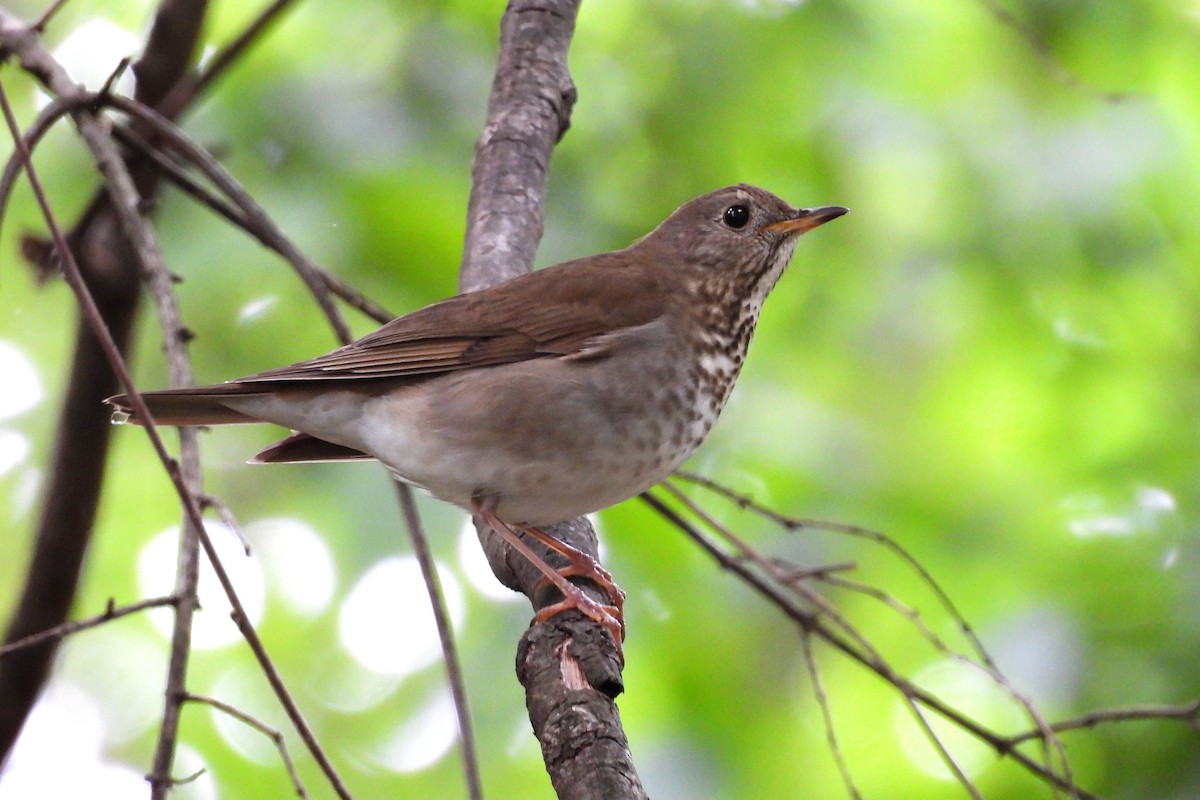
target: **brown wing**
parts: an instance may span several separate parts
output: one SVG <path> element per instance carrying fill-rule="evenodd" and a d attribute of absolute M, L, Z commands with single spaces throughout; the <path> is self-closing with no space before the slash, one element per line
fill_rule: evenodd
<path fill-rule="evenodd" d="M 540 357 L 572 355 L 604 335 L 649 322 L 663 313 L 665 295 L 652 272 L 630 265 L 626 250 L 552 267 L 478 292 L 456 296 L 396 319 L 352 344 L 315 358 L 240 379 L 235 383 L 287 383 L 335 379 L 354 380 L 417 377 L 469 368 L 516 362 Z"/>

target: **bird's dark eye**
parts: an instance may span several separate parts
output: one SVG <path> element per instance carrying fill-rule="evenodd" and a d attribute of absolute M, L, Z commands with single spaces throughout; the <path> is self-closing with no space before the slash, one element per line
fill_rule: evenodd
<path fill-rule="evenodd" d="M 732 229 L 741 229 L 749 222 L 750 216 L 750 210 L 746 205 L 738 204 L 734 204 L 725 209 L 723 217 L 725 224 Z"/>

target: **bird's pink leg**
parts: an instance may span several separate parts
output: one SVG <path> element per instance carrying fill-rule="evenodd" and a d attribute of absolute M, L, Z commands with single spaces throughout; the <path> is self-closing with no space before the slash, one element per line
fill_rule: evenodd
<path fill-rule="evenodd" d="M 563 596 L 562 600 L 539 610 L 534 619 L 542 623 L 559 613 L 570 610 L 577 610 L 603 627 L 611 636 L 623 659 L 621 643 L 624 637 L 623 602 L 626 594 L 613 582 L 610 574 L 589 556 L 536 528 L 520 526 L 521 530 L 551 549 L 568 559 L 569 565 L 560 571 L 551 566 L 525 543 L 514 528 L 499 518 L 488 503 L 477 500 L 472 504 L 472 511 L 544 575 L 544 579 L 556 587 Z M 598 584 L 614 601 L 611 605 L 601 604 L 584 593 L 579 587 L 566 579 L 573 575 L 586 576 Z"/>
<path fill-rule="evenodd" d="M 568 560 L 568 566 L 554 571 L 563 577 L 578 576 L 586 577 L 598 585 L 611 599 L 611 605 L 603 607 L 613 609 L 612 615 L 621 622 L 620 634 L 623 641 L 625 634 L 625 626 L 623 616 L 623 607 L 626 594 L 614 581 L 610 572 L 603 567 L 591 556 L 533 526 L 519 525 L 517 528 L 531 536 L 548 548 L 560 554 Z M 544 614 L 555 606 L 551 606 L 538 613 Z"/>

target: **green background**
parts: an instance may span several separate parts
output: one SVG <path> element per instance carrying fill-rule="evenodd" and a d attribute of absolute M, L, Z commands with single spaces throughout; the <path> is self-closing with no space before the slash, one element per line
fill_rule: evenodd
<path fill-rule="evenodd" d="M 853 212 L 806 238 L 766 308 L 748 363 L 722 422 L 689 466 L 788 513 L 880 528 L 905 545 L 939 580 L 1020 691 L 1053 720 L 1113 706 L 1186 703 L 1200 695 L 1200 349 L 1196 346 L 1200 305 L 1200 11 L 1184 2 L 1006 3 L 1028 36 L 1002 23 L 988 2 L 640 2 L 585 2 L 569 60 L 580 95 L 570 130 L 553 157 L 540 266 L 626 245 L 690 197 L 728 183 L 755 182 L 799 205 L 845 204 Z M 186 120 L 307 254 L 398 314 L 454 293 L 472 155 L 491 81 L 501 3 L 457 2 L 299 3 Z M 635 500 L 599 515 L 607 564 L 628 592 L 627 693 L 619 700 L 636 763 L 653 798 L 845 797 L 794 628 Z M 463 795 L 455 752 L 415 770 L 382 753 L 437 739 L 446 722 L 442 668 L 430 663 L 402 679 L 373 674 L 343 649 L 344 603 L 371 568 L 407 549 L 388 480 L 370 465 L 255 468 L 241 462 L 278 432 L 249 427 L 205 436 L 206 483 L 253 533 L 271 519 L 299 520 L 318 534 L 312 587 L 278 576 L 292 553 L 286 537 L 265 537 L 249 568 L 268 575 L 259 632 L 356 797 Z M 336 344 L 302 286 L 279 260 L 172 191 L 155 218 L 190 328 L 197 380 L 211 383 L 317 354 Z M 0 422 L 0 432 L 28 439 L 29 451 L 0 475 L 0 619 L 20 588 L 71 341 L 72 299 L 61 283 L 39 289 L 16 255 L 15 235 L 41 226 L 22 185 L 0 240 L 0 337 L 28 356 L 44 393 L 40 404 Z M 462 517 L 451 508 L 421 499 L 434 550 L 459 592 L 458 628 L 489 797 L 552 798 L 511 665 L 528 606 L 483 596 L 465 576 L 460 557 Z M 81 635 L 67 643 L 55 679 L 100 714 L 94 758 L 148 771 L 166 657 L 164 636 L 143 616 Z M 820 645 L 815 650 L 844 755 L 864 797 L 958 798 L 895 691 Z M 77 611 L 81 617 L 144 596 L 147 544 L 178 523 L 179 510 L 142 434 L 121 429 Z M 1200 736 L 1177 721 L 1123 723 L 1064 735 L 1081 786 L 1116 799 L 1200 797 Z M 1009 733 L 1030 726 L 996 691 L 928 647 L 905 618 L 861 593 L 825 591 L 899 670 Z M 909 569 L 881 549 L 825 532 L 786 533 L 707 498 L 714 513 L 765 552 L 810 564 L 856 561 L 858 578 L 919 609 L 932 630 L 961 648 L 961 637 Z M 286 796 L 287 778 L 264 742 L 189 706 L 180 774 L 208 768 L 179 798 Z M 242 644 L 197 651 L 189 684 L 286 726 Z M 57 211 L 70 221 L 95 185 L 82 147 L 63 129 L 37 155 Z M 1026 775 L 969 743 L 948 739 L 988 799 L 1048 796 Z M 47 32 L 52 47 L 98 15 L 136 36 L 146 27 L 148 2 L 71 3 Z M 166 385 L 157 329 L 144 317 L 135 371 L 145 388 Z M 368 637 L 395 644 L 420 601 L 372 608 Z M 251 10 L 220 2 L 207 37 L 219 45 L 243 27 Z M 35 93 L 10 65 L 3 77 L 27 125 Z M 95 88 L 120 57 L 82 49 Z M 287 734 L 313 796 L 327 796 L 311 761 Z M 67 749 L 42 725 L 25 746 Z M 374 325 L 350 311 L 356 334 Z"/>

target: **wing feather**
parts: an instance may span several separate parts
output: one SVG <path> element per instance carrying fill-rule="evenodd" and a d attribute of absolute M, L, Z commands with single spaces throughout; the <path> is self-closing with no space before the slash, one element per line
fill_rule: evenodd
<path fill-rule="evenodd" d="M 518 278 L 482 291 L 459 295 L 398 318 L 353 343 L 322 356 L 240 379 L 238 383 L 288 384 L 312 381 L 420 378 L 452 371 L 511 363 L 535 358 L 576 356 L 596 339 L 650 322 L 663 313 L 668 291 L 657 285 L 653 272 L 632 267 L 623 250 L 579 262 L 572 262 Z M 604 286 L 603 297 L 596 287 Z"/>

